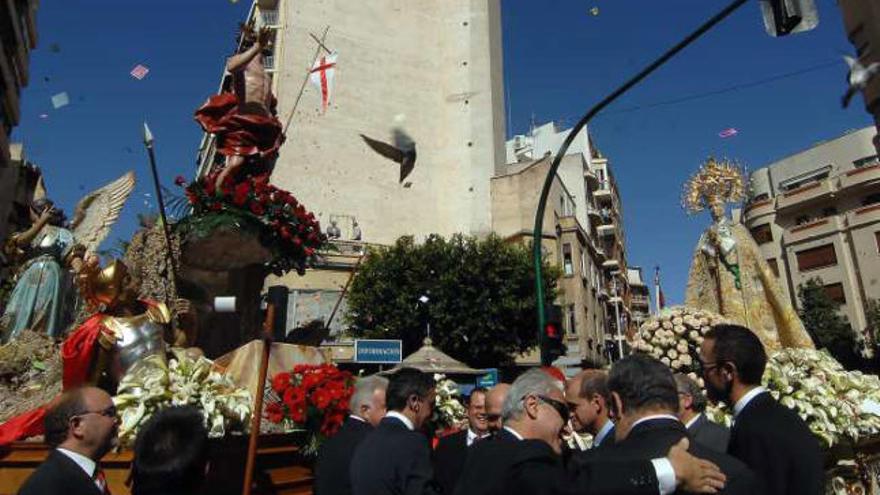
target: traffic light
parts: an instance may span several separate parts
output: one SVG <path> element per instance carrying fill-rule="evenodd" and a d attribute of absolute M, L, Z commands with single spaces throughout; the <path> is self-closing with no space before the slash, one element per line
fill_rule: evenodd
<path fill-rule="evenodd" d="M 541 340 L 541 365 L 548 366 L 559 357 L 565 354 L 565 346 L 563 342 L 562 312 L 560 307 L 555 305 L 549 305 L 546 310 L 545 324 Z"/>
<path fill-rule="evenodd" d="M 759 0 L 767 33 L 772 36 L 784 36 L 813 29 L 818 25 L 818 15 L 814 0 Z"/>

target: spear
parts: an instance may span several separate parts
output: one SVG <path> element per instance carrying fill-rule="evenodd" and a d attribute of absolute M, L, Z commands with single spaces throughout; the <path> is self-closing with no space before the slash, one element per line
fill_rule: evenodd
<path fill-rule="evenodd" d="M 171 241 L 170 228 L 166 217 L 164 200 L 157 169 L 154 150 L 154 138 L 146 122 L 143 123 L 144 132 L 144 144 L 148 153 L 159 209 L 160 218 L 162 223 L 166 245 L 166 252 L 168 260 L 169 272 L 171 280 L 171 290 L 166 290 L 166 303 L 170 308 L 171 303 L 170 298 L 171 292 L 176 290 L 176 272 Z"/>

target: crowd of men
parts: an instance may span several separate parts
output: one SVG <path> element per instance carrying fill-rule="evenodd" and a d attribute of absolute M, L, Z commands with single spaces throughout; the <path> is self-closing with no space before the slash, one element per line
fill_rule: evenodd
<path fill-rule="evenodd" d="M 777 403 L 760 384 L 768 356 L 754 333 L 737 325 L 718 325 L 706 335 L 698 356 L 708 400 L 732 404 L 734 419 L 731 430 L 712 422 L 705 414 L 706 398 L 699 384 L 650 357 L 636 354 L 615 362 L 609 371 L 587 370 L 565 381 L 537 368 L 525 372 L 513 382 L 471 392 L 465 429 L 441 438 L 433 448 L 422 428 L 431 417 L 435 401 L 435 384 L 431 374 L 404 368 L 387 379 L 376 375 L 358 379 L 350 405 L 350 414 L 338 433 L 322 444 L 315 464 L 315 495 L 382 495 L 649 494 L 692 493 L 816 495 L 824 492 L 823 454 L 817 440 L 795 412 Z M 65 393 L 46 417 L 46 441 L 55 449 L 19 490 L 19 494 L 109 495 L 99 461 L 114 445 L 119 422 L 110 396 L 97 388 L 83 388 Z M 130 479 L 133 495 L 186 495 L 199 493 L 208 473 L 207 436 L 200 411 L 187 407 L 174 407 L 157 413 L 138 433 Z M 571 432 L 592 434 L 591 448 L 570 447 L 564 440 Z"/>

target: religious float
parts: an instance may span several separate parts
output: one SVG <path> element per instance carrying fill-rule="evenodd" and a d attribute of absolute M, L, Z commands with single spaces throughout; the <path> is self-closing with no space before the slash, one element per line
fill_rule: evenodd
<path fill-rule="evenodd" d="M 752 328 L 768 352 L 768 363 L 762 383 L 780 403 L 797 411 L 826 450 L 826 492 L 833 495 L 880 494 L 880 377 L 847 370 L 824 350 L 817 350 L 793 306 L 783 294 L 773 274 L 748 231 L 725 215 L 725 203 L 741 201 L 745 192 L 743 172 L 733 163 L 709 159 L 685 185 L 681 204 L 690 214 L 710 209 L 713 223 L 702 235 L 693 256 L 684 305 L 665 309 L 647 321 L 631 336 L 630 343 L 634 352 L 646 353 L 660 360 L 674 371 L 687 374 L 701 384 L 698 352 L 704 336 L 713 325 L 728 322 Z M 732 413 L 722 404 L 708 407 L 707 413 L 717 422 L 730 425 Z"/>
<path fill-rule="evenodd" d="M 268 183 L 284 135 L 262 61 L 271 33 L 245 24 L 239 37 L 238 50 L 226 63 L 230 76 L 229 90 L 211 97 L 195 114 L 196 121 L 216 139 L 215 167 L 191 182 L 178 176 L 184 213 L 174 224 L 168 221 L 156 171 L 152 137 L 145 125 L 145 137 L 160 206 L 158 221 L 146 224 L 132 239 L 124 259 L 100 260 L 96 253 L 134 187 L 134 175 L 130 173 L 84 197 L 69 224 L 60 210 L 45 198 L 34 198 L 31 229 L 13 235 L 4 246 L 5 255 L 19 261 L 16 280 L 0 324 L 0 494 L 13 494 L 50 451 L 42 441 L 42 418 L 54 399 L 67 388 L 95 384 L 112 394 L 120 416 L 119 447 L 102 461 L 112 494 L 127 494 L 132 444 L 140 427 L 156 410 L 169 405 L 193 404 L 203 411 L 213 447 L 207 493 L 311 493 L 311 466 L 318 444 L 343 423 L 354 378 L 328 363 L 328 357 L 314 347 L 272 341 L 273 330 L 279 330 L 272 303 L 264 312 L 260 305 L 264 279 L 269 273 L 304 272 L 326 240 L 315 217 L 289 193 Z"/>

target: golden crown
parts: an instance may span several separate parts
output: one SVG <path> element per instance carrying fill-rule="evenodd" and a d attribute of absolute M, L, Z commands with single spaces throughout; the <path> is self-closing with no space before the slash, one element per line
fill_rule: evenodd
<path fill-rule="evenodd" d="M 736 163 L 726 160 L 718 161 L 710 156 L 699 169 L 683 186 L 681 201 L 682 207 L 690 214 L 695 214 L 719 202 L 724 203 L 741 201 L 745 195 L 744 176 L 741 167 Z"/>

